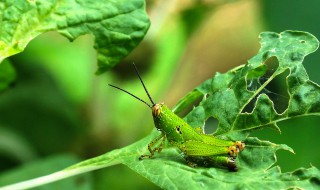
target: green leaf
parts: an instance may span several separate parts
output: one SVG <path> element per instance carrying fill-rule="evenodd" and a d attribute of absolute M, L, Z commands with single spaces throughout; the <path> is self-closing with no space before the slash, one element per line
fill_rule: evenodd
<path fill-rule="evenodd" d="M 23 161 L 25 160 L 27 161 L 32 160 L 36 158 L 36 154 L 34 149 L 27 140 L 15 133 L 14 134 L 14 130 L 7 129 L 2 126 L 0 128 L 0 148 L 1 156 L 11 157 L 15 160 Z M 6 165 L 2 162 L 0 166 L 4 165 Z"/>
<path fill-rule="evenodd" d="M 77 174 L 121 163 L 127 166 L 159 186 L 166 189 L 225 189 L 317 189 L 320 184 L 320 170 L 314 167 L 307 168 L 300 168 L 292 172 L 282 173 L 280 167 L 276 165 L 276 151 L 280 150 L 293 151 L 289 146 L 282 144 L 276 144 L 249 136 L 253 130 L 271 127 L 278 129 L 277 122 L 296 117 L 312 115 L 319 115 L 320 86 L 309 80 L 308 76 L 302 64 L 304 57 L 318 49 L 319 41 L 309 33 L 294 31 L 286 31 L 279 34 L 271 32 L 261 33 L 261 48 L 257 55 L 250 59 L 247 64 L 238 67 L 223 74 L 218 73 L 212 78 L 206 81 L 182 99 L 174 110 L 178 112 L 190 105 L 197 99 L 202 97 L 202 101 L 184 118 L 192 127 L 203 127 L 208 117 L 214 117 L 220 122 L 214 134 L 223 138 L 246 141 L 246 149 L 238 155 L 237 161 L 239 168 L 239 172 L 230 172 L 224 169 L 210 168 L 192 168 L 187 165 L 179 151 L 172 147 L 164 149 L 161 154 L 157 154 L 152 159 L 138 160 L 139 156 L 148 152 L 147 145 L 160 133 L 154 129 L 152 133 L 143 139 L 131 145 L 79 163 L 65 170 L 49 175 L 50 180 L 27 181 L 24 185 L 35 186 L 44 183 L 50 182 Z M 287 109 L 280 113 L 275 110 L 274 103 L 265 91 L 266 86 L 277 76 L 285 73 L 289 71 L 286 80 L 286 87 L 289 94 L 289 103 Z M 254 105 L 250 112 L 248 107 L 250 103 Z"/>
<path fill-rule="evenodd" d="M 294 187 L 301 188 L 312 188 L 320 184 L 320 171 L 314 167 L 307 169 L 299 169 L 292 173 L 281 173 L 280 167 L 274 166 L 276 162 L 275 152 L 281 149 L 293 152 L 291 148 L 286 145 L 279 145 L 248 136 L 252 130 L 270 127 L 277 128 L 277 122 L 299 116 L 319 115 L 320 89 L 318 85 L 309 80 L 302 64 L 304 57 L 318 49 L 319 41 L 309 33 L 294 31 L 286 31 L 279 34 L 268 32 L 260 34 L 262 46 L 258 54 L 249 60 L 247 64 L 234 69 L 224 74 L 217 73 L 215 77 L 206 81 L 180 101 L 176 110 L 180 110 L 179 106 L 185 107 L 195 99 L 200 97 L 199 93 L 202 93 L 203 99 L 184 119 L 193 127 L 202 127 L 209 117 L 215 117 L 219 122 L 218 130 L 213 134 L 235 140 L 245 140 L 246 148 L 239 156 L 237 160 L 239 164 L 239 170 L 236 174 L 214 168 L 207 169 L 199 168 L 195 169 L 187 167 L 181 157 L 175 150 L 171 150 L 152 160 L 145 160 L 143 166 L 137 161 L 125 162 L 128 166 L 160 186 L 167 189 L 181 189 L 187 184 L 190 189 L 210 187 L 256 189 L 267 188 L 274 189 Z M 271 100 L 262 90 L 276 77 L 287 70 L 291 71 L 286 79 L 289 96 L 289 107 L 282 113 L 277 113 Z M 252 112 L 243 111 L 250 102 L 255 100 L 255 105 Z M 254 176 L 253 181 L 250 176 Z"/>
<path fill-rule="evenodd" d="M 0 21 L 1 28 L 0 33 L 0 62 L 6 58 L 22 51 L 32 39 L 43 33 L 50 31 L 56 31 L 68 38 L 71 41 L 84 34 L 92 34 L 95 38 L 94 46 L 97 51 L 98 64 L 99 68 L 97 72 L 102 73 L 115 65 L 129 53 L 142 39 L 145 35 L 150 25 L 149 20 L 145 12 L 145 2 L 142 0 L 130 0 L 132 1 L 120 0 L 96 1 L 89 1 L 85 0 L 71 1 L 44 0 L 34 1 L 17 1 L 5 0 L 0 3 L 0 10 L 1 14 Z"/>

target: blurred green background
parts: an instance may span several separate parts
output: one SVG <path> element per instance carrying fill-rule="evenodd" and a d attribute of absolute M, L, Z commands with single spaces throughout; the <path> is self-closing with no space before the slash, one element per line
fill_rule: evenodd
<path fill-rule="evenodd" d="M 218 72 L 224 72 L 236 66 L 246 63 L 259 49 L 259 33 L 263 31 L 280 32 L 286 30 L 300 30 L 310 32 L 320 40 L 320 26 L 318 22 L 320 4 L 319 0 L 297 1 L 284 0 L 280 1 L 235 0 L 231 1 L 217 0 L 175 0 L 169 1 L 147 0 L 147 10 L 152 24 L 148 34 L 143 41 L 131 54 L 112 70 L 99 76 L 93 75 L 97 68 L 92 36 L 87 35 L 79 38 L 72 43 L 56 33 L 46 33 L 31 41 L 24 52 L 9 58 L 17 73 L 17 78 L 6 91 L 0 93 L 0 185 L 8 184 L 57 171 L 78 162 L 130 144 L 147 135 L 154 128 L 150 111 L 147 107 L 131 97 L 112 88 L 108 87 L 108 83 L 122 87 L 144 99 L 147 99 L 130 63 L 135 62 L 154 100 L 158 102 L 164 102 L 172 108 L 178 100 L 195 87 Z M 320 155 L 317 151 L 320 144 L 318 138 L 320 117 L 306 117 L 278 123 L 283 134 L 270 130 L 255 131 L 252 135 L 270 141 L 291 146 L 295 151 L 295 155 L 283 151 L 277 152 L 278 162 L 284 172 L 293 170 L 299 167 L 320 166 Z M 66 189 L 103 189 L 107 188 L 128 189 L 136 188 L 143 189 L 158 188 L 126 167 L 122 165 L 104 169 L 46 185 L 36 189 L 54 189 L 58 187 Z M 320 83 L 319 68 L 320 52 L 318 51 L 306 57 L 304 64 L 311 80 Z M 274 94 L 281 94 L 283 80 L 268 89 Z M 274 98 L 279 103 L 285 103 L 286 99 Z"/>

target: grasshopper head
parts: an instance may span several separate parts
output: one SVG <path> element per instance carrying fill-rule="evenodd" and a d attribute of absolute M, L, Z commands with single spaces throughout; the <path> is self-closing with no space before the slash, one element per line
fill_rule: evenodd
<path fill-rule="evenodd" d="M 158 104 L 154 104 L 151 109 L 152 109 L 152 113 L 153 117 L 158 117 L 161 113 L 162 106 L 165 104 L 161 103 L 156 103 Z"/>

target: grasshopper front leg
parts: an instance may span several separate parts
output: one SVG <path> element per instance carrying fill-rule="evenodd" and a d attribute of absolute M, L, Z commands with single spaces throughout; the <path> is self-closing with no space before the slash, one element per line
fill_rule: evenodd
<path fill-rule="evenodd" d="M 158 151 L 160 153 L 162 151 L 163 147 L 166 137 L 167 136 L 163 133 L 157 137 L 148 144 L 148 149 L 150 153 L 148 156 L 148 154 L 144 155 L 141 155 L 139 158 L 139 160 L 141 160 L 145 158 L 152 158 L 155 152 Z M 161 138 L 162 138 L 162 140 L 158 147 L 153 148 Z"/>

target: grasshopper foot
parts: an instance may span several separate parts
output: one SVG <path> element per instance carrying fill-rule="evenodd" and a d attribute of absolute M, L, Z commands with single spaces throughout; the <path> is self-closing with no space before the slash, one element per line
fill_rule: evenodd
<path fill-rule="evenodd" d="M 141 155 L 139 158 L 140 161 L 146 158 L 151 158 L 153 156 L 149 155 Z"/>
<path fill-rule="evenodd" d="M 191 161 L 190 159 L 186 158 L 187 165 L 190 167 L 195 168 L 197 167 L 197 164 Z"/>
<path fill-rule="evenodd" d="M 238 171 L 238 167 L 237 167 L 235 158 L 231 157 L 230 156 L 227 160 L 227 166 L 229 170 L 230 171 L 234 171 L 234 172 Z"/>

